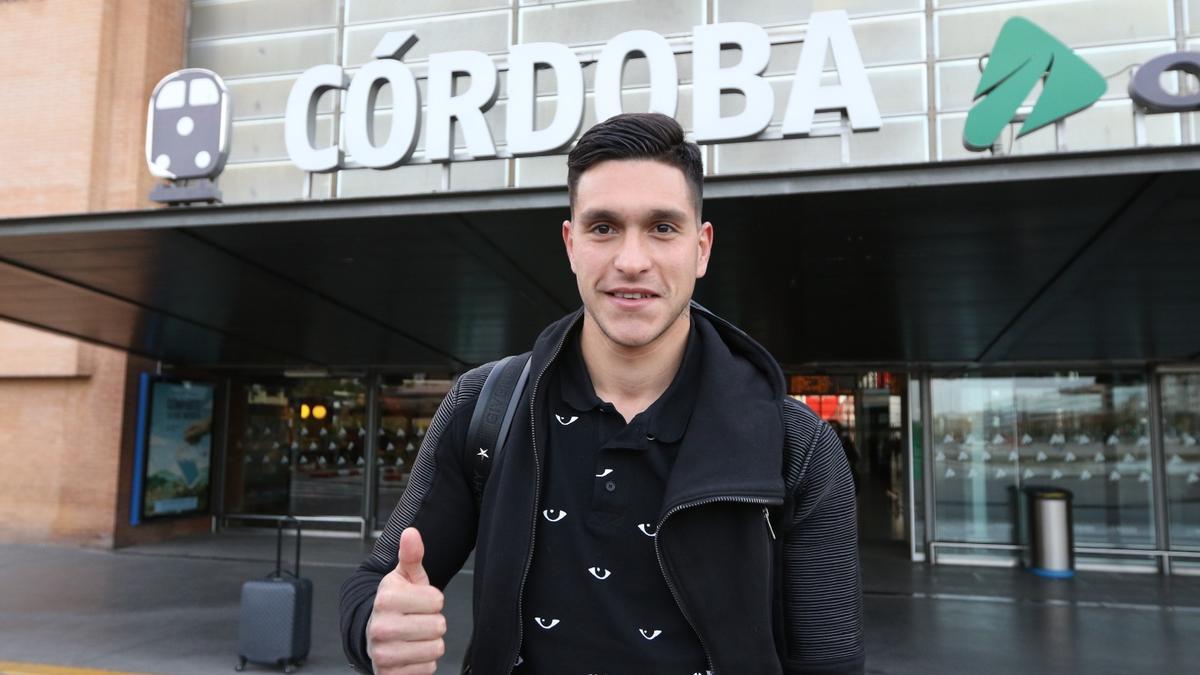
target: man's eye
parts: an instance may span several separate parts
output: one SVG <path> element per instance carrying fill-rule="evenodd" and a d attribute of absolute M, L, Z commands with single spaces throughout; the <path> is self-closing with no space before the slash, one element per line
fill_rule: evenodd
<path fill-rule="evenodd" d="M 668 223 L 660 223 L 655 226 L 655 231 L 660 234 L 669 234 L 675 230 L 674 226 Z"/>
<path fill-rule="evenodd" d="M 593 227 L 593 232 L 598 234 L 605 235 L 611 233 L 613 230 L 611 226 L 607 224 L 599 224 Z"/>

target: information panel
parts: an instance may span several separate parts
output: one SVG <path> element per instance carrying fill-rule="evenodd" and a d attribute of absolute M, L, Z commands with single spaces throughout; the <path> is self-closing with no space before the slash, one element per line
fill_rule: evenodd
<path fill-rule="evenodd" d="M 144 378 L 140 393 L 137 485 L 135 489 L 136 522 L 140 519 L 182 515 L 206 512 L 209 507 L 211 457 L 212 453 L 212 421 L 215 387 L 212 383 L 165 380 Z"/>

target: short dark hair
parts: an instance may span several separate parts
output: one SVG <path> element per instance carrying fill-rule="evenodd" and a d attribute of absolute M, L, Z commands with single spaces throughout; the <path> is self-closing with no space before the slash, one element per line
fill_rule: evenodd
<path fill-rule="evenodd" d="M 568 173 L 567 183 L 571 206 L 574 207 L 577 184 L 580 176 L 593 166 L 606 160 L 637 159 L 648 159 L 661 162 L 681 170 L 690 189 L 697 218 L 701 215 L 703 172 L 700 150 L 696 143 L 685 140 L 683 129 L 675 119 L 660 113 L 624 113 L 612 117 L 593 126 L 584 133 L 570 152 L 567 159 Z"/>

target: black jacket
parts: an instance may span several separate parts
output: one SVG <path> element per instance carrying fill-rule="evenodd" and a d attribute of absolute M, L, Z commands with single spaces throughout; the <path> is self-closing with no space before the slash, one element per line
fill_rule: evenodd
<path fill-rule="evenodd" d="M 661 570 L 683 613 L 698 634 L 714 673 L 854 673 L 863 671 L 862 597 L 858 562 L 854 488 L 844 453 L 834 431 L 803 405 L 787 397 L 783 373 L 767 351 L 735 327 L 693 303 L 697 330 L 703 331 L 703 365 L 695 406 L 666 488 L 655 539 Z M 522 595 L 535 535 L 547 420 L 543 379 L 554 365 L 572 326 L 583 315 L 581 309 L 549 326 L 535 342 L 523 404 L 489 478 L 478 509 L 470 485 L 475 454 L 465 447 L 466 426 L 491 363 L 460 376 L 431 421 L 405 492 L 370 556 L 341 587 L 340 624 L 345 652 L 353 665 L 371 672 L 365 648 L 365 629 L 380 578 L 395 567 L 400 533 L 408 525 L 420 529 L 425 546 L 424 566 L 433 584 L 443 589 L 475 548 L 474 631 L 465 669 L 480 675 L 510 672 L 522 642 Z"/>

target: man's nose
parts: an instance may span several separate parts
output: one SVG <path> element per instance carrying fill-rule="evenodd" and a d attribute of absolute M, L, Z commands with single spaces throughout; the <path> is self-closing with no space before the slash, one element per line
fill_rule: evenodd
<path fill-rule="evenodd" d="M 630 232 L 623 237 L 613 266 L 620 272 L 627 275 L 637 275 L 649 269 L 651 263 L 647 243 L 637 232 Z"/>

